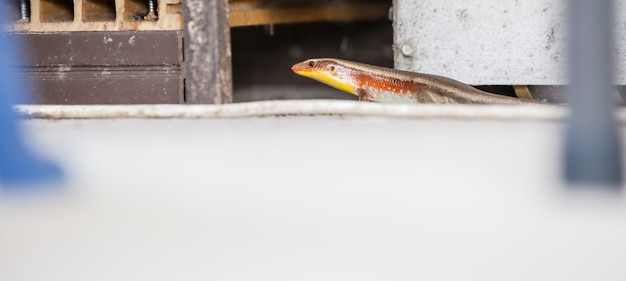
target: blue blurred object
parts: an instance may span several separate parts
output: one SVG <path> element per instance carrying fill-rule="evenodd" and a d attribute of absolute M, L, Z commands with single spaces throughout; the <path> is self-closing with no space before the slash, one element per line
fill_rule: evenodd
<path fill-rule="evenodd" d="M 4 34 L 0 34 L 0 187 L 5 189 L 20 188 L 30 185 L 60 180 L 62 174 L 60 168 L 52 163 L 43 159 L 27 149 L 20 135 L 18 124 L 18 117 L 11 107 L 18 99 L 22 101 L 27 99 L 29 95 L 21 85 L 15 72 L 17 54 L 19 51 L 18 44 Z M 0 23 L 4 23 L 6 18 L 6 10 L 0 8 Z"/>
<path fill-rule="evenodd" d="M 615 6 L 612 0 L 589 1 L 585 0 L 569 0 L 569 60 L 571 86 L 569 95 L 571 108 L 565 140 L 564 166 L 565 177 L 568 183 L 575 187 L 579 185 L 584 186 L 604 187 L 619 190 L 623 181 L 621 142 L 618 131 L 618 127 L 614 115 L 616 104 L 613 96 L 615 89 L 613 85 L 613 54 L 614 50 L 613 33 L 613 10 Z"/>

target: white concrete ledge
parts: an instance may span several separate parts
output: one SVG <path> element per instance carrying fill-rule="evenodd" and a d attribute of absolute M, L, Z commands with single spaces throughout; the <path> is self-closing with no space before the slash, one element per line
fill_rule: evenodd
<path fill-rule="evenodd" d="M 352 101 L 318 100 L 290 101 L 270 101 L 239 103 L 223 105 L 19 105 L 15 107 L 17 112 L 24 118 L 61 119 L 74 119 L 143 118 L 235 118 L 242 117 L 330 115 L 405 118 L 479 119 L 524 120 L 562 120 L 568 112 L 565 107 L 553 105 L 449 105 L 427 104 L 395 104 L 365 103 Z"/>

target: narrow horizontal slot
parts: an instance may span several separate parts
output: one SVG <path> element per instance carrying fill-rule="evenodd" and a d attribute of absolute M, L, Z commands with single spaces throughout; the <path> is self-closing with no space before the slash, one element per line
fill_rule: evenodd
<path fill-rule="evenodd" d="M 150 0 L 125 0 L 125 11 L 123 19 L 127 21 L 133 21 L 156 20 L 157 16 L 158 5 L 157 0 L 152 0 L 152 14 L 150 8 Z"/>
<path fill-rule="evenodd" d="M 181 7 L 182 9 L 182 5 L 181 3 L 178 3 L 174 4 L 166 4 L 166 13 L 169 14 L 181 14 L 182 12 Z"/>
<path fill-rule="evenodd" d="M 87 22 L 102 21 L 115 21 L 116 17 L 116 13 L 115 0 L 84 0 L 83 5 L 83 21 Z"/>
<path fill-rule="evenodd" d="M 40 18 L 42 22 L 64 22 L 73 21 L 74 17 L 74 4 L 72 0 L 40 0 Z"/>

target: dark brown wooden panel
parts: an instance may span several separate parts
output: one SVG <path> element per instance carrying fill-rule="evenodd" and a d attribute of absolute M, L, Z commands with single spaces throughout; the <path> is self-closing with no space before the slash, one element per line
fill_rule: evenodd
<path fill-rule="evenodd" d="M 32 90 L 35 103 L 50 104 L 135 104 L 182 103 L 184 99 L 181 73 L 182 51 L 182 31 L 138 31 L 136 32 L 77 32 L 55 33 L 16 33 L 8 35 L 8 40 L 19 40 L 23 42 L 20 70 L 23 74 L 24 83 Z"/>
<path fill-rule="evenodd" d="M 46 66 L 57 65 L 80 66 L 115 66 L 119 65 L 134 66 L 180 65 L 182 52 L 182 31 L 145 31 L 101 32 L 92 32 L 37 33 L 14 33 L 9 36 L 14 40 L 19 40 L 24 43 L 23 62 L 28 66 Z"/>
<path fill-rule="evenodd" d="M 102 67 L 88 68 L 51 67 L 43 69 L 30 69 L 25 71 L 23 78 L 26 86 L 36 94 L 33 102 L 41 104 L 133 104 L 182 103 L 182 94 L 179 67 L 170 67 L 150 68 L 140 67 L 131 69 L 127 68 L 106 68 Z"/>

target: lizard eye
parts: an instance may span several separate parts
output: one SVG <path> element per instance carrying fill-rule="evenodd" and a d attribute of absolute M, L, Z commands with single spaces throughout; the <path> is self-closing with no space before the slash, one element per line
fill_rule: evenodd
<path fill-rule="evenodd" d="M 335 67 L 332 65 L 330 65 L 329 68 L 330 71 L 335 71 Z"/>
<path fill-rule="evenodd" d="M 309 61 L 308 64 L 310 67 L 314 67 L 316 63 L 314 62 L 316 61 Z"/>

